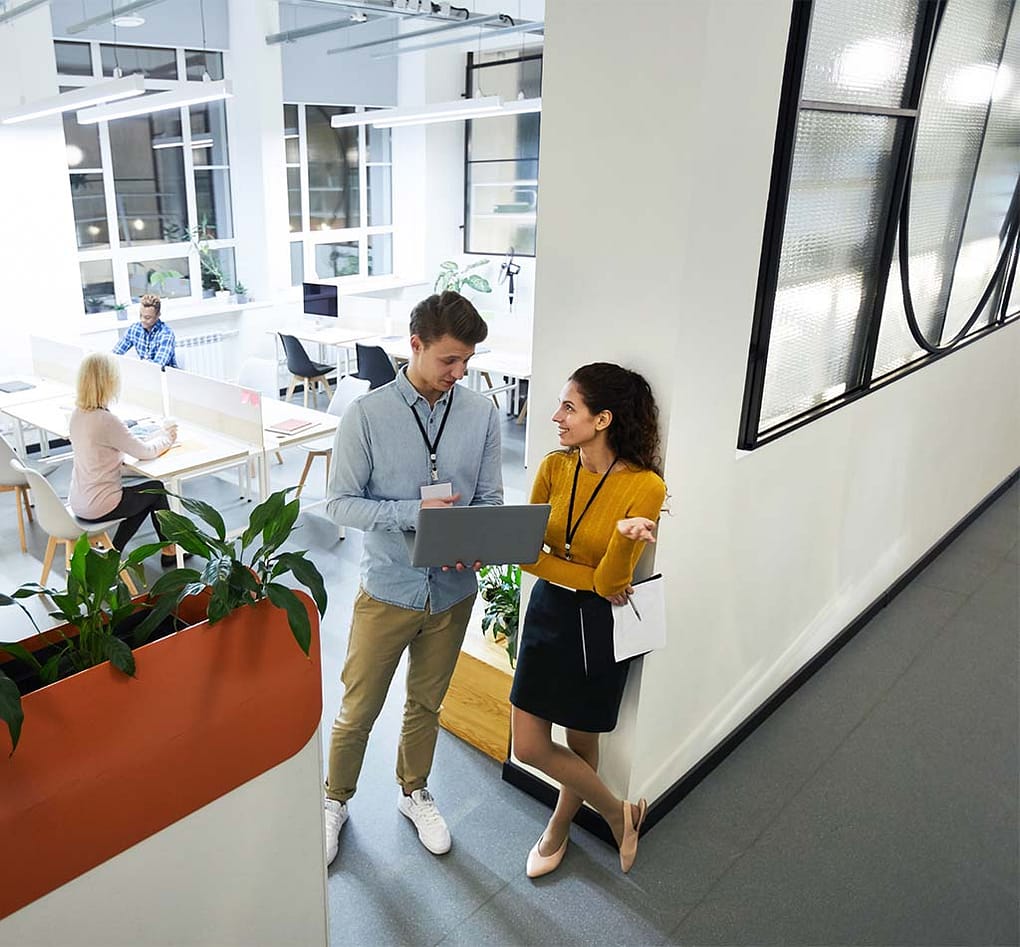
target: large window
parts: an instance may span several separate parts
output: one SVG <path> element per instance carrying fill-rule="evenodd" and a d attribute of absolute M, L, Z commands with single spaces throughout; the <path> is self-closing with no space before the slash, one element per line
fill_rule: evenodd
<path fill-rule="evenodd" d="M 145 292 L 158 292 L 162 297 L 202 299 L 217 290 L 208 261 L 216 260 L 231 289 L 236 278 L 225 107 L 220 101 L 88 125 L 79 125 L 73 112 L 63 118 L 85 312 L 108 312 L 115 304 L 136 301 Z M 181 76 L 197 81 L 206 70 L 216 79 L 224 75 L 221 52 L 59 41 L 54 44 L 61 91 L 110 76 L 118 66 L 124 74 L 143 72 L 152 93 L 173 87 Z"/>
<path fill-rule="evenodd" d="M 537 216 L 540 113 L 528 113 L 467 122 L 466 141 L 464 249 L 466 253 L 504 254 L 512 247 L 518 256 L 534 256 Z M 468 53 L 468 97 L 501 96 L 506 102 L 521 98 L 538 98 L 541 94 L 542 54 L 514 52 Z"/>
<path fill-rule="evenodd" d="M 739 444 L 748 449 L 795 428 L 996 329 L 1020 310 L 1020 298 L 1009 296 L 1016 264 L 1020 157 L 1020 21 L 1010 0 L 961 0 L 919 4 L 912 0 L 816 0 L 794 4 Z"/>
<path fill-rule="evenodd" d="M 295 285 L 307 278 L 329 279 L 391 275 L 393 271 L 393 232 L 390 130 L 362 126 L 334 129 L 329 122 L 334 115 L 360 111 L 357 107 L 308 104 L 288 104 L 284 106 L 285 152 L 291 247 L 291 278 Z"/>

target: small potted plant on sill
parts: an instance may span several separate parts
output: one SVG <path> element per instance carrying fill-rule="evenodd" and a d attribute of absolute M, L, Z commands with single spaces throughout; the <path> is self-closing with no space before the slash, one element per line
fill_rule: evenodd
<path fill-rule="evenodd" d="M 112 307 L 118 321 L 126 321 L 128 317 L 127 305 L 122 303 L 117 303 Z"/>
<path fill-rule="evenodd" d="M 482 634 L 491 634 L 494 642 L 503 645 L 509 658 L 511 667 L 515 665 L 519 635 L 519 623 L 521 572 L 520 565 L 484 565 L 479 572 L 479 593 L 486 604 L 482 620 Z"/>
<path fill-rule="evenodd" d="M 184 274 L 174 269 L 154 271 L 148 274 L 148 283 L 151 288 L 155 290 L 157 294 L 165 299 L 167 296 L 167 283 L 171 280 L 184 278 Z"/>
<path fill-rule="evenodd" d="M 249 302 L 248 292 L 245 286 L 240 281 L 236 281 L 234 287 L 235 303 L 242 304 Z"/>

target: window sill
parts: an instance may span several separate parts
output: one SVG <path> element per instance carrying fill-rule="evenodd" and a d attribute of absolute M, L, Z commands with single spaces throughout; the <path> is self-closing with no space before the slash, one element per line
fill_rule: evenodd
<path fill-rule="evenodd" d="M 161 314 L 162 321 L 172 326 L 177 323 L 195 319 L 241 312 L 248 309 L 268 308 L 272 303 L 264 301 L 257 301 L 242 303 L 221 302 L 217 300 L 204 300 L 200 303 L 185 302 L 175 303 L 171 301 L 164 304 L 164 310 Z M 85 335 L 127 328 L 137 320 L 137 307 L 133 307 L 127 320 L 119 320 L 111 316 L 100 314 L 83 317 L 81 334 Z"/>

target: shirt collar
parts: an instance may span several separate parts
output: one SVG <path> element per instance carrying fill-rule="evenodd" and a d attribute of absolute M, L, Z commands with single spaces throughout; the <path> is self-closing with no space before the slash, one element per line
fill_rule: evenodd
<path fill-rule="evenodd" d="M 413 408 L 419 399 L 425 402 L 430 411 L 434 409 L 429 405 L 427 400 L 413 385 L 407 377 L 407 366 L 405 365 L 397 372 L 394 384 L 397 390 L 408 405 Z M 452 392 L 446 392 L 437 400 L 436 406 L 444 405 Z"/>

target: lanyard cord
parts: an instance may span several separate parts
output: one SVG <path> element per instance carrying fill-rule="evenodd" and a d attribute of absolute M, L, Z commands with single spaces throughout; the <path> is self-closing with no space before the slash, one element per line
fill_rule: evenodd
<path fill-rule="evenodd" d="M 438 482 L 437 453 L 438 447 L 444 432 L 452 404 L 455 389 L 451 388 L 441 423 L 434 442 L 430 441 L 425 428 L 414 405 L 408 405 L 415 420 L 429 454 L 431 481 Z"/>
<path fill-rule="evenodd" d="M 602 477 L 588 500 L 576 522 L 573 524 L 573 514 L 579 474 L 581 467 L 580 455 L 578 455 L 573 481 L 567 516 L 565 544 L 565 557 L 568 561 L 572 559 L 571 546 L 573 538 L 584 516 L 588 511 L 615 465 L 618 458 L 613 461 Z"/>

